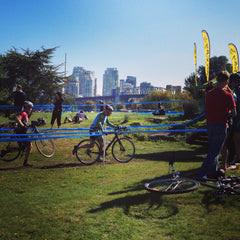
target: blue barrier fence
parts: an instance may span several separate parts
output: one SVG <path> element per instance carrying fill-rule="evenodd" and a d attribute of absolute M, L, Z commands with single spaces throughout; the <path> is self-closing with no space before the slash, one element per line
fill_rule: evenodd
<path fill-rule="evenodd" d="M 55 131 L 53 132 L 48 132 L 36 134 L 35 133 L 29 134 L 0 134 L 0 142 L 24 141 L 33 141 L 47 139 L 71 138 L 78 137 L 88 137 L 90 136 L 89 132 L 89 128 L 64 128 L 60 129 L 38 129 L 41 131 Z M 127 129 L 126 133 L 149 133 L 170 132 L 180 133 L 185 132 L 206 132 L 206 129 L 187 129 L 188 125 L 204 116 L 205 114 L 204 113 L 185 123 L 173 124 L 152 125 L 146 126 L 135 126 L 127 127 Z M 101 133 L 96 132 L 91 134 L 91 136 L 97 136 L 115 133 L 119 131 L 113 131 L 113 129 L 109 127 L 107 127 L 105 132 Z M 183 129 L 168 129 L 146 130 L 140 130 L 138 129 L 145 128 L 143 129 L 150 128 L 159 128 L 172 127 L 175 126 L 181 126 L 185 128 Z M 5 128 L 4 129 L 0 129 L 2 131 L 10 131 L 13 129 Z M 70 132 L 60 132 L 62 131 L 72 131 Z M 20 139 L 18 138 L 21 137 Z"/>

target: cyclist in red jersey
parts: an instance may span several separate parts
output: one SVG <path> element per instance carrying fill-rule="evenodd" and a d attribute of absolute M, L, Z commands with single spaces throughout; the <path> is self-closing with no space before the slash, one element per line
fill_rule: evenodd
<path fill-rule="evenodd" d="M 29 101 L 25 101 L 24 104 L 24 110 L 17 115 L 16 118 L 16 122 L 18 123 L 18 127 L 15 131 L 19 134 L 26 134 L 28 125 L 29 117 L 32 111 L 33 105 L 33 103 Z M 25 160 L 24 161 L 23 166 L 32 166 L 32 164 L 29 164 L 28 161 L 32 148 L 32 143 L 29 141 L 21 141 L 23 142 L 18 142 L 19 145 L 21 145 L 26 148 Z"/>
<path fill-rule="evenodd" d="M 234 100 L 232 94 L 224 90 L 224 87 L 228 84 L 229 78 L 229 74 L 225 71 L 221 71 L 217 77 L 217 83 L 214 88 L 207 92 L 205 101 L 206 103 L 205 109 L 206 115 L 208 136 L 209 146 L 208 152 L 206 157 L 198 173 L 197 178 L 212 178 L 217 176 L 218 172 L 218 156 L 220 153 L 224 143 L 226 137 L 227 129 L 227 117 L 230 112 L 234 117 L 236 114 L 236 105 Z"/>

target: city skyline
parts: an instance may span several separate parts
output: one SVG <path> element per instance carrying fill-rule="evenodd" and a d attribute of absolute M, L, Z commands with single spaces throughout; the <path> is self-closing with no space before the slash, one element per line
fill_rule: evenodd
<path fill-rule="evenodd" d="M 87 70 L 81 66 L 75 66 L 71 75 L 67 77 L 67 80 L 65 81 L 64 92 L 72 97 L 81 98 L 100 96 L 113 96 L 139 94 L 148 94 L 150 91 L 157 90 L 161 91 L 166 90 L 175 91 L 174 89 L 181 92 L 181 86 L 166 85 L 166 88 L 162 87 L 154 86 L 150 83 L 145 81 L 140 83 L 137 87 L 137 78 L 134 76 L 129 76 L 125 79 L 119 79 L 119 74 L 117 68 L 107 68 L 103 75 L 103 90 L 102 94 L 97 93 L 96 88 L 97 90 L 97 80 L 94 76 L 94 71 Z"/>
<path fill-rule="evenodd" d="M 102 92 L 102 79 L 105 69 L 116 67 L 119 71 L 119 79 L 126 79 L 127 75 L 136 76 L 138 83 L 145 81 L 149 82 L 155 86 L 178 85 L 184 86 L 184 80 L 195 71 L 193 56 L 195 42 L 197 47 L 197 66 L 205 65 L 203 42 L 201 31 L 207 30 L 210 40 L 210 57 L 217 56 L 226 56 L 230 62 L 228 43 L 234 43 L 238 49 L 240 45 L 240 36 L 237 31 L 240 18 L 238 11 L 240 4 L 238 0 L 227 1 L 223 0 L 204 0 L 200 1 L 194 0 L 174 0 L 170 1 L 164 0 L 81 0 L 70 0 L 32 1 L 28 0 L 16 1 L 10 1 L 0 0 L 2 18 L 6 21 L 1 21 L 0 26 L 4 36 L 1 40 L 1 54 L 5 53 L 12 48 L 36 50 L 42 47 L 47 48 L 58 47 L 52 59 L 54 65 L 64 64 L 59 71 L 64 71 L 65 54 L 67 54 L 66 72 L 70 75 L 74 66 L 79 65 L 94 71 L 97 79 L 98 93 Z"/>

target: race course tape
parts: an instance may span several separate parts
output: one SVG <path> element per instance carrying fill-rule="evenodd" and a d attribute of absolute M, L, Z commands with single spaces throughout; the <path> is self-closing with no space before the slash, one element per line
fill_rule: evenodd
<path fill-rule="evenodd" d="M 68 138 L 79 137 L 100 136 L 109 134 L 122 133 L 143 133 L 174 132 L 180 132 L 178 133 L 185 132 L 206 132 L 206 129 L 186 129 L 187 126 L 188 125 L 197 120 L 205 115 L 204 113 L 185 123 L 173 124 L 154 125 L 144 126 L 135 126 L 127 127 L 128 131 L 106 131 L 102 133 L 97 132 L 93 132 L 89 135 L 89 128 L 77 128 L 49 129 L 40 129 L 38 130 L 45 131 L 53 130 L 56 131 L 66 131 L 73 130 L 71 131 L 84 130 L 80 132 L 69 132 L 61 133 L 57 132 L 51 133 L 44 133 L 22 134 L 0 134 L 0 142 L 26 141 L 31 141 L 44 140 L 51 139 Z M 129 131 L 129 129 L 150 128 L 152 128 L 173 127 L 174 126 L 181 126 L 185 128 L 185 129 L 179 129 L 155 130 Z M 106 130 L 111 130 L 114 128 L 107 127 Z M 11 129 L 4 129 L 7 130 L 13 130 Z"/>
<path fill-rule="evenodd" d="M 47 137 L 48 134 L 47 133 L 37 134 L 11 134 L 7 136 L 11 138 L 5 138 L 1 139 L 2 135 L 0 135 L 0 142 L 5 142 L 24 141 L 32 141 L 43 140 L 52 139 L 67 138 L 82 137 L 99 136 L 118 133 L 120 132 L 118 131 L 112 131 L 110 132 L 104 132 L 100 134 L 98 133 L 87 134 L 83 134 L 75 133 L 77 135 L 73 135 L 73 133 L 61 133 L 61 136 L 57 136 Z M 150 133 L 169 132 L 206 132 L 206 129 L 177 129 L 175 130 L 158 130 L 138 131 L 129 131 L 123 132 L 121 131 L 120 133 Z M 26 137 L 28 136 L 38 136 L 36 137 Z M 68 136 L 66 136 L 70 134 L 72 135 Z M 20 137 L 22 136 L 23 138 Z"/>

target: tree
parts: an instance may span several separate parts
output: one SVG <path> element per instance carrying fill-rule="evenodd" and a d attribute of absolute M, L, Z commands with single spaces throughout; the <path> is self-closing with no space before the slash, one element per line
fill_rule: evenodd
<path fill-rule="evenodd" d="M 228 63 L 228 61 L 227 57 L 223 56 L 215 57 L 217 56 L 210 58 L 210 62 L 209 77 L 210 80 L 214 79 L 220 71 L 226 70 L 227 71 L 230 73 L 232 73 L 232 64 Z M 185 79 L 185 85 L 184 89 L 190 92 L 195 99 L 197 99 L 202 98 L 203 94 L 199 93 L 199 91 L 197 91 L 195 81 L 195 73 L 191 73 L 190 76 Z M 198 85 L 202 85 L 207 82 L 207 80 L 205 72 L 205 67 L 203 66 L 199 66 L 197 73 L 197 79 Z"/>
<path fill-rule="evenodd" d="M 192 99 L 192 98 L 188 92 L 184 92 L 182 93 L 180 92 L 175 94 L 169 91 L 151 91 L 148 95 L 144 97 L 143 102 L 155 102 L 168 101 L 181 100 L 185 100 Z M 181 109 L 181 103 L 177 102 L 171 102 L 169 103 L 164 103 L 164 107 L 167 108 L 177 109 L 177 108 Z M 150 104 L 143 104 L 142 107 L 144 109 L 154 109 L 157 107 L 158 103 L 152 103 Z"/>
<path fill-rule="evenodd" d="M 131 104 L 130 107 L 132 110 L 135 110 L 141 105 L 137 104 Z M 135 100 L 130 98 L 128 102 L 132 103 L 136 103 L 136 101 Z"/>
<path fill-rule="evenodd" d="M 72 96 L 68 94 L 64 94 L 64 104 L 67 105 L 76 105 L 76 99 Z"/>
<path fill-rule="evenodd" d="M 85 103 L 85 105 L 89 105 L 86 107 L 85 107 L 87 111 L 91 111 L 97 108 L 96 107 L 95 105 L 94 107 L 95 103 L 93 101 L 89 100 L 88 99 Z"/>
<path fill-rule="evenodd" d="M 31 51 L 29 49 L 25 50 L 21 49 L 23 53 L 21 53 L 15 48 L 8 51 L 5 55 L 1 55 L 0 60 L 0 88 L 7 92 L 10 97 L 14 87 L 19 84 L 23 85 L 23 89 L 26 93 L 27 99 L 31 101 L 35 104 L 49 104 L 53 96 L 55 96 L 56 91 L 62 87 L 63 81 L 63 73 L 58 72 L 61 65 L 55 66 L 51 64 L 51 59 L 53 54 L 56 50 L 56 46 L 55 48 L 46 49 L 42 46 L 41 50 Z M 1 100 L 7 102 L 7 101 L 1 98 Z"/>
<path fill-rule="evenodd" d="M 114 105 L 114 109 L 119 110 L 121 109 L 125 109 L 125 105 L 120 105 L 121 102 L 118 102 L 119 105 Z"/>

